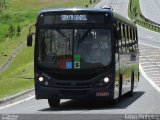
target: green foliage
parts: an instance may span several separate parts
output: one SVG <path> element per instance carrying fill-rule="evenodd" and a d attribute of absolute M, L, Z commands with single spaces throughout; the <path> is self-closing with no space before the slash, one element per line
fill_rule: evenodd
<path fill-rule="evenodd" d="M 19 36 L 21 31 L 21 29 L 19 25 L 18 24 L 17 31 L 17 36 Z"/>
<path fill-rule="evenodd" d="M 6 8 L 6 4 L 5 0 L 0 0 L 0 12 L 1 10 Z"/>
<path fill-rule="evenodd" d="M 25 27 L 31 24 L 32 23 L 34 23 L 37 13 L 21 12 L 14 12 L 16 13 L 12 12 L 13 13 L 8 12 L 3 14 L 2 14 L 0 18 L 0 24 L 2 29 L 0 29 L 0 31 L 3 31 L 1 32 L 0 33 L 0 42 L 4 40 L 4 39 L 8 37 L 12 37 L 17 34 L 14 33 L 17 32 L 17 29 L 20 30 L 20 32 L 18 34 L 19 37 L 19 34 L 24 27 Z M 19 29 L 18 27 L 19 25 Z"/>
<path fill-rule="evenodd" d="M 13 25 L 10 25 L 8 29 L 8 35 L 9 37 L 13 37 L 15 34 L 15 29 Z"/>

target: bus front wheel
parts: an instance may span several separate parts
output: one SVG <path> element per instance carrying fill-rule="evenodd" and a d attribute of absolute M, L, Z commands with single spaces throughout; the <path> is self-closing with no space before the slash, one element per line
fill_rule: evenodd
<path fill-rule="evenodd" d="M 60 103 L 60 99 L 48 99 L 48 103 L 51 109 L 52 108 L 58 108 Z"/>
<path fill-rule="evenodd" d="M 134 72 L 132 70 L 131 81 L 131 90 L 128 94 L 129 97 L 132 97 L 133 95 L 134 83 Z"/>
<path fill-rule="evenodd" d="M 110 105 L 114 105 L 118 104 L 118 98 L 111 100 L 109 102 Z"/>

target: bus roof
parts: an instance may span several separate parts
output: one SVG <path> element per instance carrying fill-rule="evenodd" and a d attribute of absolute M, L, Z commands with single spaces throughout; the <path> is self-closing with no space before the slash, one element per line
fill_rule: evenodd
<path fill-rule="evenodd" d="M 107 8 L 108 9 L 93 8 L 58 8 L 54 9 L 45 9 L 41 11 L 40 12 L 40 13 L 53 12 L 68 12 L 66 11 L 71 12 L 75 11 L 79 12 L 77 11 L 86 12 L 111 12 L 111 9 Z"/>
<path fill-rule="evenodd" d="M 73 11 L 78 12 L 87 12 L 85 13 L 89 12 L 88 13 L 92 12 L 105 13 L 111 14 L 113 17 L 113 19 L 117 20 L 122 21 L 127 24 L 132 25 L 130 26 L 136 27 L 136 26 L 133 22 L 126 18 L 115 12 L 114 12 L 112 8 L 108 7 L 109 8 L 61 8 L 49 9 L 45 9 L 41 11 L 40 10 L 40 14 L 51 13 L 66 12 L 75 12 Z"/>

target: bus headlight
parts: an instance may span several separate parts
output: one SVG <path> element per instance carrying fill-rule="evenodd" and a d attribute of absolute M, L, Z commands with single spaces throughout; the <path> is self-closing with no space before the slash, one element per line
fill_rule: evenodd
<path fill-rule="evenodd" d="M 104 83 L 108 83 L 109 82 L 109 78 L 107 77 L 104 78 Z"/>
<path fill-rule="evenodd" d="M 103 86 L 108 85 L 109 81 L 110 81 L 108 77 L 106 77 L 102 79 L 96 82 L 98 83 L 95 85 L 99 86 Z"/>
<path fill-rule="evenodd" d="M 40 83 L 41 84 L 47 86 L 49 85 L 49 81 L 44 77 L 43 76 L 39 76 L 38 79 L 38 80 Z"/>
<path fill-rule="evenodd" d="M 44 79 L 43 77 L 39 77 L 38 79 L 41 83 L 42 81 L 43 83 Z"/>

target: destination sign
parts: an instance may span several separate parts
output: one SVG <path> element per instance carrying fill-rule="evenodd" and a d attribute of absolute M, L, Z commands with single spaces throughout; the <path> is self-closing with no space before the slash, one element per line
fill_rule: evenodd
<path fill-rule="evenodd" d="M 47 25 L 56 24 L 68 24 L 66 23 L 70 24 L 74 23 L 73 24 L 79 23 L 78 24 L 88 23 L 86 24 L 93 23 L 91 24 L 96 23 L 104 23 L 104 17 L 106 17 L 102 14 L 99 15 L 93 14 L 88 15 L 90 14 L 54 14 L 56 15 L 52 14 L 54 15 L 46 15 L 42 18 L 43 22 L 43 24 Z"/>
<path fill-rule="evenodd" d="M 61 15 L 61 20 L 64 21 L 87 21 L 87 16 L 85 15 Z"/>

